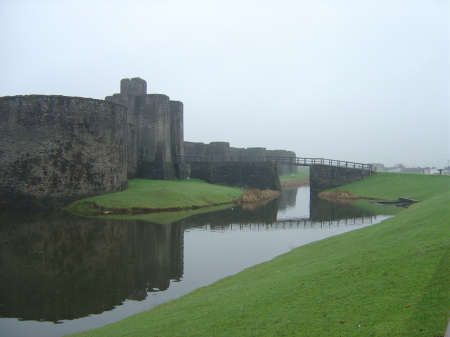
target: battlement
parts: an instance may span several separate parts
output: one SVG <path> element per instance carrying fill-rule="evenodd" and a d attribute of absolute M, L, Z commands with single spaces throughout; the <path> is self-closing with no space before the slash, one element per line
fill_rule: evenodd
<path fill-rule="evenodd" d="M 122 79 L 120 85 L 120 94 L 125 95 L 136 95 L 134 96 L 142 95 L 146 95 L 147 93 L 147 82 L 139 77 L 134 77 L 136 78 L 126 79 Z"/>

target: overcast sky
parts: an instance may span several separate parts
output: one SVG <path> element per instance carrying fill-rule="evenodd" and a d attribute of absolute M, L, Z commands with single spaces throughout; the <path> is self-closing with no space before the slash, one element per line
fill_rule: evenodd
<path fill-rule="evenodd" d="M 449 159 L 449 5 L 447 0 L 222 0 L 84 1 L 0 0 L 0 96 L 35 94 L 53 94 L 101 99 L 118 91 L 121 78 L 141 77 L 148 82 L 148 93 L 161 93 L 184 103 L 185 140 L 199 142 L 226 141 L 235 147 L 261 147 L 291 150 L 301 157 L 319 157 L 360 162 L 381 162 L 388 166 L 400 163 L 409 166 L 446 166 Z"/>

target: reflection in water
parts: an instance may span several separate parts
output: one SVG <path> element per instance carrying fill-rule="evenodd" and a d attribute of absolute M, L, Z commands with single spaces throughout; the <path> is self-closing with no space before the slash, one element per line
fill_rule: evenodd
<path fill-rule="evenodd" d="M 1 251 L 0 264 L 0 336 L 57 336 L 103 325 L 146 309 L 255 264 L 266 261 L 299 245 L 351 230 L 348 225 L 366 225 L 384 219 L 380 217 L 375 221 L 371 213 L 349 205 L 336 204 L 323 200 L 309 199 L 309 188 L 285 191 L 282 197 L 255 211 L 250 211 L 237 207 L 210 213 L 201 214 L 167 225 L 160 225 L 133 220 L 86 219 L 63 213 L 37 214 L 3 214 L 0 229 Z M 65 322 L 57 325 L 34 323 L 25 327 L 25 323 L 7 317 L 34 321 Z M 144 309 L 123 309 L 132 307 L 136 300 L 145 304 Z M 116 317 L 104 319 L 110 313 L 115 313 Z M 90 320 L 90 326 L 86 326 L 86 320 Z M 307 234 L 303 229 L 310 229 Z"/>
<path fill-rule="evenodd" d="M 305 191 L 309 190 L 306 188 L 302 188 L 304 189 L 292 189 L 284 190 L 283 193 L 278 200 L 279 200 L 279 210 L 284 210 L 290 207 L 295 207 L 296 205 L 297 195 L 299 190 L 303 190 Z"/>
<path fill-rule="evenodd" d="M 275 222 L 277 218 L 277 212 L 279 203 L 278 199 L 271 201 L 263 207 L 259 208 L 256 210 L 247 210 L 240 207 L 235 207 L 221 210 L 214 212 L 195 215 L 177 222 L 180 225 L 185 229 L 196 227 L 202 227 L 208 224 L 212 230 L 220 230 L 228 227 L 233 224 L 263 223 L 268 224 Z"/>
<path fill-rule="evenodd" d="M 2 240 L 1 248 L 0 295 L 1 300 L 0 313 L 2 317 L 16 317 L 26 320 L 49 321 L 57 322 L 62 319 L 73 319 L 110 310 L 127 299 L 142 300 L 147 297 L 147 292 L 168 289 L 171 279 L 181 279 L 183 272 L 183 234 L 181 229 L 174 225 L 157 225 L 132 221 L 127 222 L 111 220 L 83 219 L 66 214 L 56 213 L 44 215 L 33 215 L 33 220 L 22 215 L 3 215 L 0 236 Z"/>
<path fill-rule="evenodd" d="M 354 224 L 359 224 L 367 222 L 372 222 L 374 215 L 369 211 L 347 204 L 334 203 L 314 196 L 309 197 L 309 189 L 303 187 L 303 191 L 291 190 L 284 191 L 282 197 L 271 202 L 262 208 L 255 211 L 248 210 L 237 207 L 222 210 L 210 213 L 195 215 L 178 222 L 184 229 L 206 227 L 212 230 L 239 229 L 254 229 L 258 230 L 267 229 L 284 229 L 296 227 L 309 227 L 320 228 L 332 225 L 337 226 L 342 223 L 347 225 Z M 293 210 L 288 211 L 290 207 L 294 207 L 298 193 L 303 198 L 306 191 L 308 199 L 307 207 L 300 205 Z"/>
<path fill-rule="evenodd" d="M 366 210 L 353 206 L 349 203 L 336 203 L 318 198 L 317 196 L 311 195 L 310 212 L 310 220 L 315 221 L 327 221 L 348 220 L 366 217 L 371 217 L 372 213 Z"/>

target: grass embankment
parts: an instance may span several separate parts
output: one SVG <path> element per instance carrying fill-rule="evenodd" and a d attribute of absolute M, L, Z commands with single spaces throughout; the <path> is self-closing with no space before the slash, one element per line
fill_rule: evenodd
<path fill-rule="evenodd" d="M 137 214 L 154 212 L 173 211 L 178 211 L 233 203 L 233 199 L 237 198 L 242 194 L 242 190 L 238 188 L 223 186 L 209 184 L 203 181 L 195 179 L 191 179 L 179 181 L 172 181 L 137 179 L 129 180 L 130 189 L 124 191 L 88 198 L 76 202 L 70 205 L 66 210 L 79 215 L 114 214 Z"/>
<path fill-rule="evenodd" d="M 295 173 L 280 176 L 280 180 L 282 188 L 282 189 L 297 188 L 297 187 L 309 185 L 309 168 L 305 167 L 298 167 L 298 171 Z"/>
<path fill-rule="evenodd" d="M 371 177 L 341 188 L 361 196 L 385 199 L 395 199 L 400 196 L 413 198 L 422 201 L 402 211 L 394 217 L 375 225 L 299 247 L 266 263 L 255 266 L 177 299 L 123 320 L 96 330 L 81 333 L 76 336 L 324 336 L 443 336 L 448 320 L 450 300 L 448 277 L 449 273 L 448 247 L 449 221 L 449 177 L 394 174 L 377 174 Z"/>
<path fill-rule="evenodd" d="M 274 199 L 275 195 L 266 196 L 270 191 L 259 191 L 259 197 L 253 192 L 247 194 L 243 200 L 238 198 L 244 195 L 242 189 L 231 187 L 210 184 L 197 179 L 190 179 L 179 181 L 133 179 L 129 181 L 130 188 L 125 191 L 88 198 L 72 203 L 66 210 L 74 214 L 85 216 L 106 215 L 110 217 L 128 219 L 131 213 L 133 219 L 140 219 L 160 223 L 165 223 L 183 218 L 198 213 L 197 209 L 202 208 L 235 203 L 254 203 Z M 279 177 L 283 181 L 297 182 L 303 180 L 309 176 L 309 170 L 302 168 L 297 173 Z M 170 214 L 155 215 L 162 212 L 178 212 Z"/>

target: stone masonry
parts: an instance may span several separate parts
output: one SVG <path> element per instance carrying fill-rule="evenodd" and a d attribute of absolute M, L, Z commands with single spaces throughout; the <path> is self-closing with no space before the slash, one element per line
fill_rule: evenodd
<path fill-rule="evenodd" d="M 126 150 L 126 128 L 127 108 L 101 100 L 60 96 L 32 96 L 0 97 L 0 208 L 52 208 L 62 206 L 76 200 L 96 195 L 124 190 L 127 186 Z"/>
<path fill-rule="evenodd" d="M 126 106 L 128 110 L 127 126 L 128 148 L 127 164 L 128 168 L 128 178 L 134 178 L 139 177 L 153 179 L 181 179 L 186 178 L 187 172 L 184 168 L 180 168 L 173 159 L 184 154 L 183 117 L 183 106 L 182 102 L 170 100 L 168 96 L 160 94 L 147 94 L 147 82 L 141 78 L 121 79 L 120 93 L 104 98 L 108 101 Z"/>
<path fill-rule="evenodd" d="M 200 142 L 186 142 L 183 143 L 185 148 L 184 152 L 186 156 L 191 156 L 208 157 L 213 161 L 220 161 L 224 160 L 239 161 L 240 158 L 257 156 L 262 157 L 289 157 L 296 158 L 296 153 L 292 151 L 280 150 L 268 150 L 262 147 L 239 148 L 231 147 L 228 142 L 212 142 L 208 144 Z M 277 164 L 276 168 L 279 175 L 284 175 L 297 172 L 297 166 Z"/>
<path fill-rule="evenodd" d="M 121 79 L 120 93 L 108 96 L 103 100 L 76 97 L 36 95 L 0 97 L 0 209 L 20 208 L 27 209 L 39 209 L 60 208 L 74 201 L 92 196 L 120 191 L 127 188 L 127 179 L 136 178 L 161 179 L 184 179 L 188 177 L 190 166 L 177 161 L 180 156 L 189 155 L 203 155 L 214 156 L 218 161 L 225 156 L 279 155 L 295 157 L 295 153 L 288 151 L 268 151 L 264 148 L 235 149 L 225 142 L 216 142 L 209 144 L 184 142 L 183 113 L 183 102 L 169 100 L 168 96 L 160 94 L 147 94 L 147 82 L 141 78 Z M 243 181 L 235 182 L 233 177 L 225 177 L 225 172 L 233 173 L 224 167 L 215 165 L 208 171 L 214 181 L 233 185 L 246 183 Z M 250 168 L 237 165 L 235 170 L 243 178 L 257 181 L 257 166 Z M 293 168 L 284 168 L 280 165 L 268 165 L 259 174 L 272 176 L 274 171 L 280 173 Z M 272 188 L 278 189 L 278 184 Z"/>

